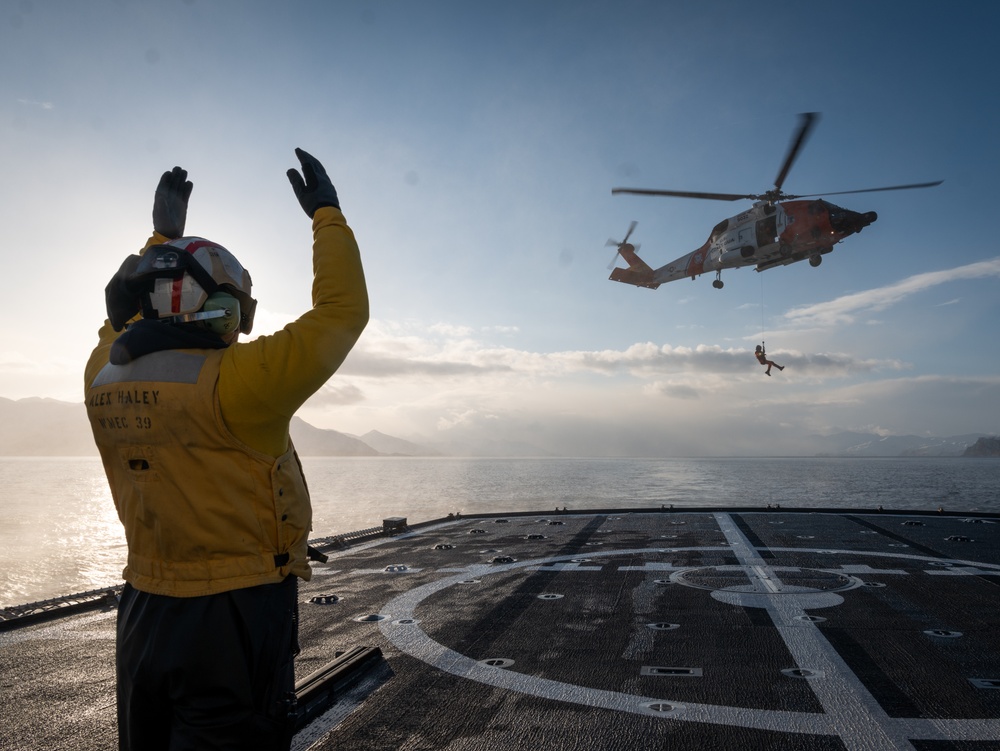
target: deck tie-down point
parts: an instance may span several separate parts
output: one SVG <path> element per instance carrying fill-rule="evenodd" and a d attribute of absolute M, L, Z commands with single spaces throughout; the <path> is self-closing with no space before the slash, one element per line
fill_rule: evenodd
<path fill-rule="evenodd" d="M 703 668 L 685 667 L 649 666 L 641 666 L 640 675 L 645 676 L 689 677 L 703 677 Z"/>

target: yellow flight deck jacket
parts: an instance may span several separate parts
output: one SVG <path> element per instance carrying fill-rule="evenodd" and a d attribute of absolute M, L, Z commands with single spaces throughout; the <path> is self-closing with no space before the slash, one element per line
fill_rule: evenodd
<path fill-rule="evenodd" d="M 311 506 L 300 463 L 289 438 L 289 422 L 296 411 L 340 366 L 368 322 L 368 298 L 358 245 L 339 208 L 318 208 L 313 220 L 313 308 L 280 331 L 221 349 L 169 349 L 146 354 L 122 365 L 110 363 L 111 348 L 118 335 L 106 320 L 85 370 L 86 407 L 128 544 L 128 562 L 122 576 L 140 591 L 181 597 L 198 596 L 280 581 L 290 574 L 308 579 L 307 540 L 311 525 Z M 169 240 L 154 233 L 145 248 Z"/>

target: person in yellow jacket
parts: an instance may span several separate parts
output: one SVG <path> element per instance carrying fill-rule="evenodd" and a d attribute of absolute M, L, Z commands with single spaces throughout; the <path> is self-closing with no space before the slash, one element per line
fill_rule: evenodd
<path fill-rule="evenodd" d="M 368 323 L 368 297 L 358 246 L 340 208 L 338 195 L 322 164 L 306 151 L 295 149 L 302 170 L 287 170 L 293 192 L 313 224 L 313 307 L 281 331 L 246 342 L 236 341 L 252 329 L 255 307 L 249 274 L 227 248 L 201 237 L 183 236 L 192 184 L 179 166 L 162 175 L 154 196 L 153 233 L 140 254 L 129 256 L 106 288 L 107 318 L 85 370 L 86 409 L 129 546 L 118 616 L 116 658 L 120 749 L 289 749 L 294 705 L 294 657 L 297 652 L 297 578 L 310 579 L 307 545 L 312 510 L 302 468 L 288 434 L 291 417 L 338 369 Z"/>

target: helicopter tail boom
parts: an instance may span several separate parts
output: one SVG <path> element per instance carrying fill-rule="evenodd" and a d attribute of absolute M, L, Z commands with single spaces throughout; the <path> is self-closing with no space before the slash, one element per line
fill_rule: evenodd
<path fill-rule="evenodd" d="M 629 265 L 627 269 L 617 268 L 613 269 L 609 279 L 641 287 L 655 289 L 659 286 L 659 282 L 654 282 L 654 270 L 636 254 L 634 246 L 626 242 L 620 245 L 618 251 L 621 256 Z"/>
<path fill-rule="evenodd" d="M 709 242 L 701 247 L 688 253 L 672 262 L 654 270 L 638 257 L 630 246 L 624 246 L 620 255 L 630 264 L 628 269 L 615 268 L 609 278 L 613 280 L 654 289 L 664 283 L 688 277 L 694 278 L 708 271 L 719 268 L 718 264 L 709 259 Z"/>

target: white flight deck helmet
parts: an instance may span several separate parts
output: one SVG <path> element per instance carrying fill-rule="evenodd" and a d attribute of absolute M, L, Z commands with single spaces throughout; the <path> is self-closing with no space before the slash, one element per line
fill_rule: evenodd
<path fill-rule="evenodd" d="M 179 238 L 147 249 L 130 280 L 150 287 L 141 294 L 142 316 L 174 323 L 196 322 L 217 334 L 224 335 L 238 329 L 246 335 L 251 332 L 256 302 L 250 295 L 251 287 L 250 275 L 233 254 L 220 245 L 200 237 Z"/>

